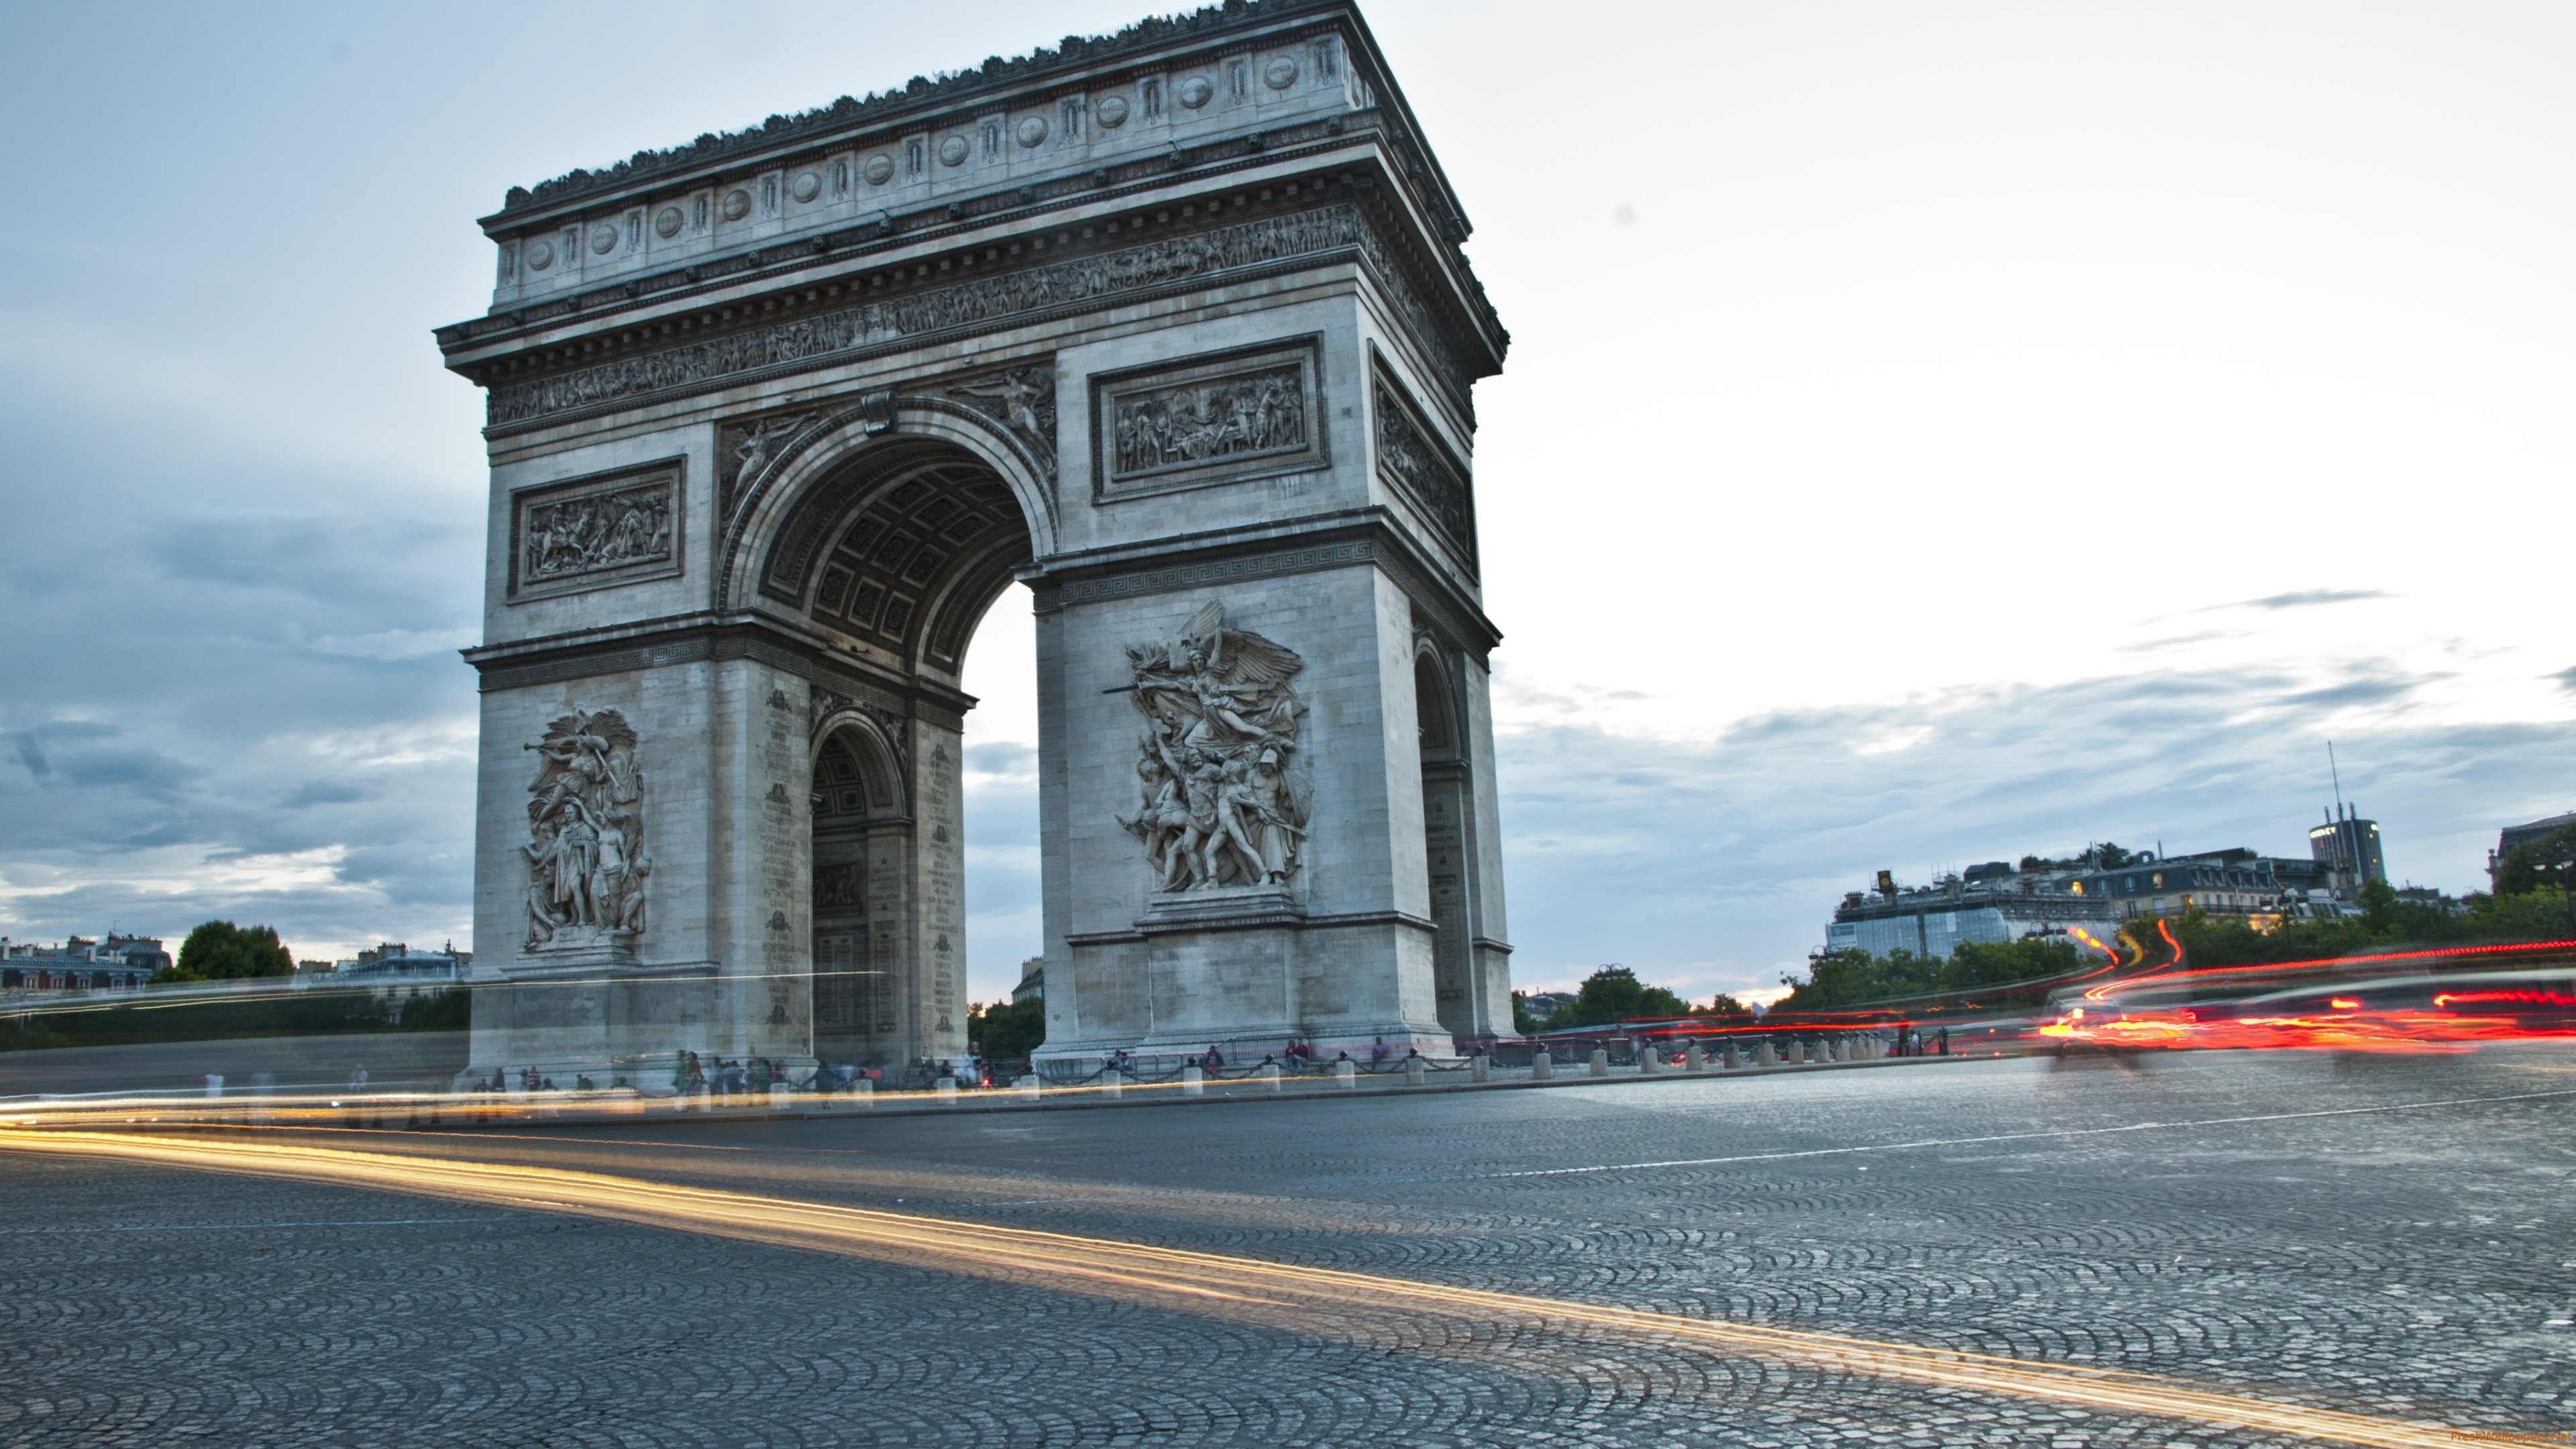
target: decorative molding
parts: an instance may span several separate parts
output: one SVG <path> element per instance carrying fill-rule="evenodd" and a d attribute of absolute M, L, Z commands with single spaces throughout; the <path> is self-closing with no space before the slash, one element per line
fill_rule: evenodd
<path fill-rule="evenodd" d="M 1466 466 L 1451 453 L 1372 345 L 1372 400 L 1376 472 L 1423 516 L 1443 542 L 1454 548 L 1472 577 L 1479 566 L 1472 490 Z"/>
<path fill-rule="evenodd" d="M 1250 480 L 1329 466 L 1321 382 L 1322 337 L 1320 333 L 1091 377 L 1094 500 L 1103 503 L 1179 489 Z"/>
<path fill-rule="evenodd" d="M 1224 284 L 1327 262 L 1335 252 L 1353 252 L 1369 267 L 1438 370 L 1464 398 L 1468 382 L 1427 309 L 1397 271 L 1390 251 L 1351 202 L 1236 223 L 1094 255 L 1032 265 L 1015 272 L 927 289 L 906 297 L 874 301 L 546 376 L 493 385 L 487 397 L 487 432 L 494 436 L 584 415 L 910 349 L 938 339 L 1091 310 L 1104 301 Z"/>
<path fill-rule="evenodd" d="M 512 601 L 565 594 L 681 574 L 684 459 L 674 458 L 620 470 L 524 487 L 512 491 L 508 593 Z"/>
<path fill-rule="evenodd" d="M 1122 573 L 1066 580 L 1053 586 L 1051 606 L 1056 608 L 1204 588 L 1215 588 L 1242 582 L 1368 564 L 1378 557 L 1374 544 L 1367 540 L 1352 540 L 1258 552 Z"/>
<path fill-rule="evenodd" d="M 759 662 L 799 677 L 812 677 L 813 665 L 809 648 L 781 644 L 771 635 L 742 628 L 700 626 L 647 643 L 605 648 L 574 642 L 540 652 L 511 652 L 497 655 L 484 651 L 468 651 L 467 660 L 480 671 L 479 691 L 496 692 L 700 662 L 742 658 Z"/>

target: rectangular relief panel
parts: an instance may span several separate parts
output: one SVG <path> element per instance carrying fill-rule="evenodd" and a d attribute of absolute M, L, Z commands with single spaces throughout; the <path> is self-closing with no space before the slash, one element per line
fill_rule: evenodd
<path fill-rule="evenodd" d="M 512 601 L 569 593 L 677 575 L 682 571 L 681 541 L 684 459 L 672 458 L 637 467 L 519 489 L 511 494 L 512 517 L 509 591 Z"/>
<path fill-rule="evenodd" d="M 1476 532 L 1472 491 L 1466 467 L 1449 451 L 1372 345 L 1374 446 L 1376 473 L 1411 503 L 1453 549 L 1472 575 L 1477 571 Z"/>
<path fill-rule="evenodd" d="M 1329 464 L 1320 381 L 1321 334 L 1312 335 L 1091 377 L 1095 501 L 1104 503 L 1181 489 L 1242 481 L 1322 468 Z"/>

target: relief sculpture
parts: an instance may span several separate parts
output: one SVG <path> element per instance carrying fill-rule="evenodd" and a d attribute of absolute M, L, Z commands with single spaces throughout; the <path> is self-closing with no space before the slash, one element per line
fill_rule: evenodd
<path fill-rule="evenodd" d="M 645 885 L 652 863 L 641 851 L 643 774 L 637 762 L 635 734 L 615 710 L 565 715 L 552 722 L 541 742 L 522 746 L 542 756 L 538 774 L 529 787 L 531 844 L 521 847 L 530 861 L 528 948 L 562 950 L 622 944 L 647 927 Z"/>
<path fill-rule="evenodd" d="M 519 530 L 522 553 L 519 578 L 524 584 L 542 584 L 592 573 L 671 562 L 673 555 L 672 485 L 665 479 L 635 486 L 525 504 Z"/>
<path fill-rule="evenodd" d="M 1303 380 L 1299 367 L 1291 365 L 1204 383 L 1119 397 L 1113 407 L 1116 473 L 1128 475 L 1240 455 L 1304 448 L 1307 439 Z"/>
<path fill-rule="evenodd" d="M 1299 655 L 1259 635 L 1225 627 L 1223 605 L 1210 601 L 1173 641 L 1128 646 L 1134 703 L 1148 724 L 1139 748 L 1140 810 L 1118 822 L 1143 843 L 1158 891 L 1202 891 L 1228 887 L 1284 886 L 1298 867 L 1312 795 L 1298 752 L 1305 706 L 1289 685 L 1303 667 Z"/>

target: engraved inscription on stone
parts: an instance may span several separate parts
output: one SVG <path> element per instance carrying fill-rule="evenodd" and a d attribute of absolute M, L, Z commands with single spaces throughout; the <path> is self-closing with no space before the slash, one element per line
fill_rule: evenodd
<path fill-rule="evenodd" d="M 1415 502 L 1431 521 L 1472 563 L 1475 555 L 1475 535 L 1471 493 L 1465 476 L 1428 432 L 1399 388 L 1381 372 L 1375 379 L 1376 466 L 1380 475 Z"/>
<path fill-rule="evenodd" d="M 1325 461 L 1317 387 L 1317 345 L 1310 338 L 1181 363 L 1094 378 L 1094 425 L 1101 444 L 1097 490 L 1105 498 L 1321 466 Z"/>
<path fill-rule="evenodd" d="M 665 464 L 637 472 L 522 491 L 515 500 L 512 590 L 514 594 L 563 592 L 679 571 L 678 533 L 680 473 L 677 465 Z"/>
<path fill-rule="evenodd" d="M 539 772 L 528 788 L 531 843 L 521 848 L 529 859 L 527 947 L 533 952 L 573 952 L 625 945 L 647 925 L 645 884 L 652 868 L 643 851 L 643 773 L 637 761 L 637 737 L 617 710 L 572 713 L 554 720 L 541 741 L 523 747 L 541 756 Z"/>
<path fill-rule="evenodd" d="M 1228 887 L 1283 886 L 1298 868 L 1312 794 L 1298 751 L 1305 706 L 1289 685 L 1303 667 L 1298 654 L 1257 634 L 1225 627 L 1223 604 L 1210 601 L 1172 641 L 1127 646 L 1135 705 L 1147 720 L 1139 757 L 1140 809 L 1117 822 L 1143 844 L 1157 891 L 1205 891 Z"/>

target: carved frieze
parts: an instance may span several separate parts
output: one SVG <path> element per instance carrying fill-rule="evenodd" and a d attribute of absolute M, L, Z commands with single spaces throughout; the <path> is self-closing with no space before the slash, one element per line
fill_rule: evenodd
<path fill-rule="evenodd" d="M 1072 309 L 1175 284 L 1208 284 L 1233 271 L 1278 266 L 1352 249 L 1368 262 L 1414 338 L 1463 400 L 1468 379 L 1438 326 L 1355 205 L 1335 204 L 1286 215 L 1254 219 L 1113 251 L 1058 261 L 825 312 L 547 376 L 493 385 L 487 399 L 487 422 L 497 428 L 775 369 L 820 365 L 911 345 L 937 333 L 997 326 L 1056 309 Z"/>
<path fill-rule="evenodd" d="M 1012 431 L 1025 442 L 1042 465 L 1045 481 L 1052 486 L 1057 476 L 1057 413 L 1055 372 L 1051 362 L 1041 362 L 984 375 L 948 385 L 944 391 L 951 397 Z"/>
<path fill-rule="evenodd" d="M 1322 467 L 1329 463 L 1319 390 L 1321 338 L 1310 337 L 1092 377 L 1093 429 L 1099 453 L 1094 470 L 1095 496 L 1102 501 L 1218 482 L 1230 482 Z"/>
<path fill-rule="evenodd" d="M 1147 721 L 1136 768 L 1140 783 L 1139 812 L 1117 822 L 1142 842 L 1158 893 L 1286 886 L 1299 867 L 1312 793 L 1299 751 L 1305 706 L 1290 685 L 1303 666 L 1298 654 L 1255 633 L 1226 627 L 1222 603 L 1206 604 L 1174 640 L 1127 646 L 1134 704 Z"/>
<path fill-rule="evenodd" d="M 679 573 L 682 565 L 680 549 L 682 466 L 676 459 L 639 468 L 524 489 L 514 492 L 510 592 L 516 598 L 577 591 Z"/>
<path fill-rule="evenodd" d="M 1473 570 L 1477 557 L 1472 491 L 1465 471 L 1433 434 L 1410 399 L 1381 366 L 1374 373 L 1375 466 L 1379 476 L 1411 501 Z"/>
<path fill-rule="evenodd" d="M 729 517 L 743 481 L 756 478 L 795 435 L 813 421 L 813 414 L 792 414 L 721 423 L 718 430 L 719 517 Z"/>
<path fill-rule="evenodd" d="M 626 950 L 647 925 L 646 883 L 653 867 L 643 848 L 643 772 L 638 762 L 638 737 L 617 710 L 577 712 L 555 719 L 540 741 L 522 747 L 541 756 L 538 774 L 528 787 L 531 842 L 521 848 L 529 861 L 527 949 L 532 952 L 565 953 Z"/>

